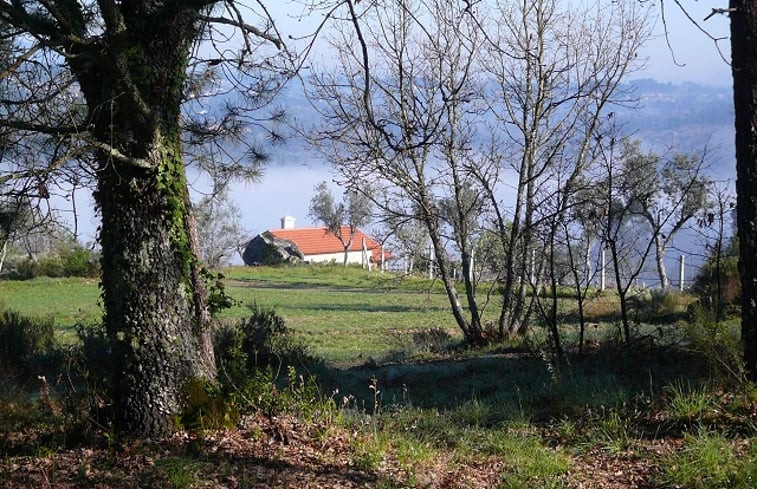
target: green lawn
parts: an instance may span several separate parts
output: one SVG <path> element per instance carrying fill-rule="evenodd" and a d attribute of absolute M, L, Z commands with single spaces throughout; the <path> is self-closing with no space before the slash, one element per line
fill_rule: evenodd
<path fill-rule="evenodd" d="M 354 268 L 314 266 L 278 267 L 235 267 L 225 270 L 227 293 L 239 304 L 221 313 L 219 319 L 226 320 L 246 317 L 249 312 L 247 305 L 257 302 L 261 306 L 274 308 L 287 321 L 287 325 L 304 338 L 315 354 L 330 362 L 343 363 L 363 362 L 369 357 L 381 357 L 402 346 L 404 337 L 410 332 L 435 327 L 447 329 L 453 336 L 457 331 L 439 284 L 416 278 L 402 278 L 393 274 L 370 273 Z M 56 279 L 39 278 L 27 281 L 0 281 L 0 303 L 26 316 L 53 316 L 63 340 L 72 341 L 75 325 L 80 322 L 90 323 L 98 321 L 102 314 L 98 301 L 99 291 L 96 280 L 75 278 Z"/>
<path fill-rule="evenodd" d="M 328 361 L 341 363 L 366 360 L 369 356 L 378 357 L 402 346 L 401 337 L 412 331 L 440 327 L 448 330 L 450 334 L 456 334 L 456 327 L 443 294 L 401 290 L 390 291 L 372 288 L 361 289 L 320 285 L 303 287 L 266 282 L 254 285 L 233 281 L 227 287 L 227 293 L 241 304 L 220 314 L 221 319 L 244 317 L 248 312 L 246 305 L 255 302 L 266 307 L 272 307 L 287 321 L 287 325 L 305 338 L 314 353 Z"/>
<path fill-rule="evenodd" d="M 407 347 L 409 334 L 440 327 L 454 337 L 460 334 L 450 313 L 441 282 L 389 273 L 368 272 L 356 267 L 307 265 L 286 267 L 232 267 L 223 271 L 227 292 L 238 304 L 220 313 L 219 318 L 224 321 L 233 321 L 249 314 L 247 306 L 255 302 L 264 307 L 273 308 L 287 321 L 287 325 L 305 340 L 313 353 L 331 363 L 344 364 L 364 363 L 369 357 L 383 358 Z M 52 316 L 63 341 L 73 341 L 76 323 L 95 323 L 102 317 L 97 280 L 76 278 L 40 278 L 27 281 L 0 281 L 0 303 L 27 316 Z M 591 302 L 586 311 L 593 321 L 613 324 L 612 315 L 617 308 L 617 298 L 611 293 Z M 575 318 L 566 317 L 567 321 L 561 327 L 567 343 L 576 339 Z M 495 321 L 499 305 L 496 299 L 486 309 L 484 321 Z M 606 328 L 596 329 L 596 322 L 587 332 L 587 338 L 596 339 L 608 333 Z M 480 304 L 485 302 L 486 285 L 479 286 Z M 573 309 L 573 301 L 560 299 Z M 537 328 L 534 333 L 543 334 L 544 330 Z"/>
<path fill-rule="evenodd" d="M 588 305 L 587 355 L 571 355 L 568 362 L 557 361 L 543 345 L 544 328 L 534 326 L 528 340 L 536 355 L 495 345 L 482 351 L 464 350 L 434 354 L 412 347 L 411 333 L 436 328 L 458 335 L 439 283 L 342 267 L 300 266 L 277 268 L 236 267 L 224 271 L 227 291 L 238 304 L 219 315 L 224 322 L 248 316 L 247 303 L 274 308 L 326 364 L 313 365 L 320 395 L 306 394 L 304 386 L 285 391 L 295 411 L 318 429 L 295 441 L 317 436 L 318 453 L 333 433 L 352 433 L 337 444 L 350 453 L 346 466 L 371 471 L 390 463 L 407 472 L 407 487 L 421 487 L 415 478 L 432 472 L 463 474 L 467 467 L 488 468 L 491 478 L 475 487 L 753 487 L 757 472 L 757 389 L 740 377 L 738 320 L 713 325 L 704 320 L 690 324 L 680 317 L 693 298 L 679 293 L 655 304 L 650 295 L 637 311 L 671 310 L 679 315 L 662 314 L 666 322 L 634 323 L 634 337 L 641 339 L 630 344 L 607 340 L 617 331 L 617 296 L 609 292 L 593 296 Z M 102 313 L 98 304 L 99 291 L 96 279 L 39 279 L 27 281 L 0 281 L 0 304 L 27 316 L 52 316 L 62 338 L 72 341 L 76 322 L 97 322 Z M 179 458 L 158 459 L 154 467 L 180 487 L 217 477 L 200 475 L 199 468 L 215 469 L 218 465 L 183 448 Z M 0 403 L 10 414 L 0 416 L 0 452 L 13 437 L 2 437 L 18 429 L 14 417 L 38 412 L 13 402 Z M 570 298 L 561 299 L 565 322 L 559 324 L 566 344 L 577 336 Z M 243 465 L 236 459 L 219 471 L 236 474 Z M 4 471 L 0 462 L 0 486 L 19 470 Z M 238 439 L 257 441 L 265 431 L 258 430 Z M 46 421 L 60 433 L 55 416 L 47 416 Z M 498 312 L 495 302 L 487 310 L 487 320 Z M 394 350 L 415 353 L 409 356 L 390 356 Z M 124 478 L 135 472 L 131 466 L 121 473 Z M 274 467 L 283 468 L 278 450 Z M 334 410 L 335 405 L 351 406 L 352 410 Z M 259 447 L 249 453 L 266 456 Z M 470 487 L 461 481 L 448 487 Z M 104 458 L 90 463 L 100 467 Z M 6 465 L 19 459 L 6 457 Z M 639 484 L 627 485 L 633 476 Z"/>
<path fill-rule="evenodd" d="M 73 326 L 80 322 L 90 323 L 98 320 L 102 315 L 102 310 L 98 303 L 100 294 L 97 279 L 73 278 L 49 278 L 43 277 L 31 280 L 19 281 L 0 280 L 0 305 L 16 311 L 25 316 L 40 317 L 53 316 L 64 337 L 73 330 Z"/>

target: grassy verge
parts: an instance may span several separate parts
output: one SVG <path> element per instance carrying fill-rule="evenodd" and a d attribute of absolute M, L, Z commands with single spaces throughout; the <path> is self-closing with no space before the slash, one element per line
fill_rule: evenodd
<path fill-rule="evenodd" d="M 227 291 L 241 304 L 224 312 L 220 319 L 231 322 L 251 314 L 244 304 L 254 302 L 274 309 L 323 362 L 309 367 L 319 381 L 317 388 L 299 376 L 307 371 L 273 369 L 232 394 L 235 409 L 227 410 L 223 398 L 207 398 L 179 438 L 143 445 L 114 443 L 106 423 L 97 426 L 100 398 L 76 400 L 81 391 L 64 392 L 68 376 L 37 377 L 39 365 L 51 366 L 51 356 L 34 357 L 41 347 L 30 346 L 24 373 L 42 386 L 36 399 L 24 398 L 20 388 L 0 389 L 0 486 L 17 487 L 142 487 L 158 485 L 169 487 L 425 487 L 432 488 L 653 487 L 754 487 L 757 474 L 757 391 L 741 378 L 736 330 L 733 323 L 718 324 L 703 317 L 690 321 L 637 326 L 636 337 L 646 337 L 628 346 L 613 340 L 615 323 L 597 321 L 613 318 L 612 294 L 593 301 L 588 353 L 557 361 L 540 338 L 541 330 L 535 326 L 529 352 L 498 345 L 480 352 L 448 348 L 457 335 L 438 284 L 338 267 L 228 269 Z M 0 282 L 0 296 L 7 307 L 35 317 L 53 316 L 57 329 L 68 332 L 75 322 L 98 321 L 96 282 L 76 279 L 38 279 L 27 282 Z M 231 430 L 216 432 L 207 427 L 208 411 L 241 421 Z M 560 324 L 568 341 L 576 335 L 575 324 Z M 38 321 L 47 346 L 49 319 Z M 676 298 L 675 308 L 686 308 L 689 298 Z M 8 316 L 7 324 L 25 324 L 22 318 Z M 6 328 L 10 339 L 17 329 Z M 19 347 L 7 351 L 18 357 Z"/>

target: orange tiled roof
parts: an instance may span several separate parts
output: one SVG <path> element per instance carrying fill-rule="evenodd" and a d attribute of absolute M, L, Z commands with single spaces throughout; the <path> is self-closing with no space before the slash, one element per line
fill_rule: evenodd
<path fill-rule="evenodd" d="M 311 255 L 331 253 L 343 253 L 344 249 L 338 238 L 329 232 L 327 228 L 323 227 L 317 228 L 275 229 L 267 231 L 276 237 L 294 242 L 305 256 Z M 365 238 L 366 243 L 366 247 L 371 253 L 373 261 L 380 260 L 380 252 L 381 245 L 376 241 L 358 229 L 357 228 L 349 252 L 362 251 L 362 239 Z M 341 231 L 343 238 L 348 242 L 350 235 L 350 226 L 342 226 Z M 385 252 L 387 258 L 390 256 L 388 252 Z"/>

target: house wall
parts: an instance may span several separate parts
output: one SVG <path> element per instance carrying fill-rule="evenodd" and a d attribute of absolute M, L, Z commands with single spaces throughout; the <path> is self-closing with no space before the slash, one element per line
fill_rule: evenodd
<path fill-rule="evenodd" d="M 344 252 L 339 252 L 337 253 L 316 254 L 310 255 L 305 255 L 304 261 L 312 263 L 329 262 L 333 261 L 339 264 L 343 263 L 344 257 Z M 362 264 L 362 251 L 352 251 L 348 253 L 348 264 Z M 368 255 L 370 259 L 370 250 Z"/>

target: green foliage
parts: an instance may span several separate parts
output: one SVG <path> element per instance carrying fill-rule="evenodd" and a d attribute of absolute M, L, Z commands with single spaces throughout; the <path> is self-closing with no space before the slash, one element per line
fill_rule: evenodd
<path fill-rule="evenodd" d="M 284 320 L 271 309 L 264 309 L 255 304 L 250 307 L 252 315 L 238 325 L 227 325 L 218 329 L 214 336 L 216 358 L 222 390 L 242 411 L 258 411 L 271 416 L 280 412 L 296 412 L 309 416 L 316 410 L 333 407 L 320 403 L 315 381 L 312 377 L 299 376 L 295 367 L 312 366 L 320 363 L 308 354 L 304 345 L 294 337 L 286 327 Z M 279 373 L 283 370 L 288 373 L 285 379 L 279 378 Z"/>
<path fill-rule="evenodd" d="M 60 241 L 52 252 L 41 255 L 33 259 L 28 257 L 13 257 L 8 260 L 5 267 L 5 274 L 10 278 L 18 280 L 27 280 L 38 277 L 81 277 L 94 278 L 100 276 L 100 268 L 99 253 L 70 239 Z"/>
<path fill-rule="evenodd" d="M 631 448 L 636 438 L 632 421 L 629 417 L 615 409 L 611 409 L 598 418 L 596 433 L 598 440 L 607 449 L 615 453 L 619 453 Z"/>
<path fill-rule="evenodd" d="M 706 489 L 720 487 L 727 487 L 733 489 L 744 489 L 753 488 L 757 479 L 757 449 L 752 441 L 746 453 L 739 453 L 735 450 L 733 442 L 721 435 L 707 432 L 701 432 L 696 435 L 686 435 L 684 449 L 667 456 L 662 466 L 662 470 L 659 479 L 662 484 L 673 487 L 684 487 L 692 489 Z"/>
<path fill-rule="evenodd" d="M 106 390 L 110 388 L 110 378 L 113 368 L 111 350 L 110 345 L 105 328 L 101 323 L 85 324 L 80 323 L 76 327 L 76 333 L 78 340 L 78 351 L 80 358 L 79 366 L 82 373 L 89 383 L 89 389 Z"/>
<path fill-rule="evenodd" d="M 695 299 L 690 296 L 691 295 L 671 290 L 651 289 L 650 292 L 649 309 L 651 322 L 660 323 L 667 323 L 672 322 L 678 317 L 686 312 L 688 305 Z"/>
<path fill-rule="evenodd" d="M 237 360 L 242 357 L 244 361 L 246 370 L 251 372 L 258 368 L 264 369 L 269 367 L 280 371 L 281 367 L 299 366 L 316 362 L 314 358 L 310 356 L 305 345 L 295 337 L 287 327 L 283 318 L 276 313 L 274 309 L 267 309 L 255 303 L 249 306 L 251 314 L 246 320 L 241 321 L 238 325 L 221 327 L 216 333 L 216 340 L 217 358 L 233 358 Z"/>
<path fill-rule="evenodd" d="M 360 470 L 367 471 L 374 471 L 378 468 L 385 456 L 388 444 L 384 438 L 376 436 L 370 437 L 359 437 L 350 443 L 350 448 L 352 453 L 351 460 L 354 466 Z"/>
<path fill-rule="evenodd" d="M 450 346 L 454 344 L 453 338 L 449 332 L 446 329 L 438 327 L 431 327 L 431 328 L 419 331 L 414 331 L 412 334 L 412 341 L 415 347 L 425 351 L 434 352 L 438 353 L 449 350 Z"/>
<path fill-rule="evenodd" d="M 54 335 L 55 330 L 53 318 L 33 318 L 25 317 L 14 311 L 8 310 L 0 310 L 0 369 L 7 371 L 19 371 L 26 374 L 35 373 L 42 373 L 41 370 L 48 369 L 60 361 L 60 355 Z"/>
<path fill-rule="evenodd" d="M 240 418 L 240 414 L 236 408 L 223 394 L 218 385 L 205 379 L 192 379 L 183 386 L 180 393 L 182 404 L 182 411 L 178 420 L 180 426 L 186 429 L 201 431 L 235 427 Z"/>
<path fill-rule="evenodd" d="M 63 271 L 63 276 L 70 277 L 83 277 L 94 278 L 100 276 L 100 267 L 99 254 L 77 242 L 74 242 L 69 246 L 62 247 L 58 254 L 60 258 Z"/>
<path fill-rule="evenodd" d="M 668 399 L 666 403 L 668 410 L 668 422 L 674 426 L 689 429 L 695 426 L 701 426 L 708 418 L 712 416 L 712 410 L 718 407 L 717 397 L 703 385 L 693 385 L 689 382 L 681 380 L 665 387 L 664 392 Z"/>
<path fill-rule="evenodd" d="M 224 275 L 219 272 L 213 272 L 204 267 L 200 267 L 200 276 L 205 280 L 208 288 L 208 307 L 211 315 L 215 315 L 222 310 L 230 308 L 235 305 L 234 299 L 229 296 L 226 291 L 225 284 L 223 283 Z"/>
<path fill-rule="evenodd" d="M 199 482 L 197 473 L 199 468 L 204 464 L 190 458 L 176 457 L 170 457 L 168 458 L 160 458 L 156 460 L 155 465 L 159 473 L 164 476 L 168 483 L 170 488 L 175 489 L 184 489 L 193 487 Z"/>
<path fill-rule="evenodd" d="M 542 445 L 538 438 L 504 431 L 494 431 L 487 437 L 484 448 L 485 452 L 505 457 L 507 461 L 507 467 L 502 475 L 501 489 L 530 488 L 534 487 L 545 488 L 554 488 L 567 487 L 561 476 L 567 472 L 570 467 L 570 457 L 560 450 L 553 450 Z"/>

